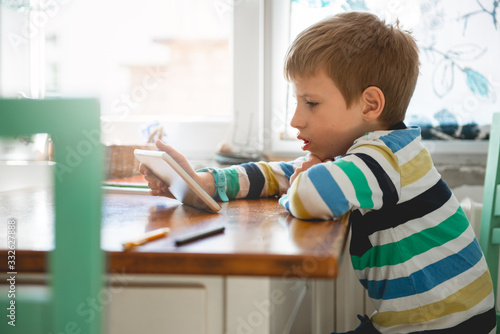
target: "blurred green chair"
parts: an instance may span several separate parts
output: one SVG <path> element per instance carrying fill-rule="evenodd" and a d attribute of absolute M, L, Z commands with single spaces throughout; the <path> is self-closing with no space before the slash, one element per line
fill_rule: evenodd
<path fill-rule="evenodd" d="M 500 230 L 500 168 L 499 164 L 500 156 L 500 113 L 496 113 L 493 117 L 490 136 L 484 186 L 483 206 L 481 219 L 480 244 L 486 259 L 494 285 L 495 299 L 497 295 L 499 260 Z M 497 333 L 500 333 L 500 313 L 497 309 Z"/>
<path fill-rule="evenodd" d="M 50 286 L 49 293 L 39 292 L 23 295 L 23 286 L 16 286 L 16 327 L 8 325 L 6 315 L 7 296 L 0 296 L 0 305 L 4 311 L 0 325 L 0 333 L 61 334 L 59 333 L 100 333 L 102 329 L 102 312 L 89 313 L 88 299 L 102 299 L 104 265 L 100 242 L 102 159 L 102 149 L 100 143 L 100 121 L 99 102 L 94 99 L 51 99 L 45 100 L 7 99 L 0 101 L 0 136 L 25 136 L 37 133 L 49 133 L 54 144 L 56 165 L 54 181 L 55 225 L 55 250 L 51 251 L 47 262 Z M 18 272 L 16 276 L 20 277 L 24 273 Z"/>

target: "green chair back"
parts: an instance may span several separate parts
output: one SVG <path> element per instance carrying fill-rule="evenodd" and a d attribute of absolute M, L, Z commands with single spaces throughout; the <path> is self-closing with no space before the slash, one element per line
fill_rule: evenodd
<path fill-rule="evenodd" d="M 500 230 L 500 168 L 499 164 L 500 156 L 500 113 L 496 113 L 493 117 L 491 128 L 486 169 L 484 187 L 483 206 L 481 219 L 480 242 L 481 247 L 485 256 L 494 285 L 495 299 L 497 295 L 499 260 Z M 497 333 L 500 333 L 500 314 L 497 310 Z"/>
<path fill-rule="evenodd" d="M 24 136 L 39 133 L 49 133 L 54 144 L 56 161 L 54 181 L 55 227 L 55 249 L 51 251 L 47 262 L 50 275 L 50 292 L 23 295 L 23 286 L 17 286 L 20 298 L 16 298 L 16 328 L 8 325 L 4 314 L 0 323 L 0 333 L 40 333 L 49 334 L 72 333 L 91 334 L 100 333 L 102 329 L 102 312 L 93 304 L 102 302 L 104 263 L 100 243 L 102 160 L 102 148 L 100 142 L 100 121 L 99 102 L 94 99 L 50 99 L 46 100 L 6 99 L 0 101 L 0 136 Z M 5 311 L 4 307 L 9 301 L 6 296 L 0 296 L 1 309 Z M 24 273 L 18 272 L 16 276 L 21 277 Z"/>

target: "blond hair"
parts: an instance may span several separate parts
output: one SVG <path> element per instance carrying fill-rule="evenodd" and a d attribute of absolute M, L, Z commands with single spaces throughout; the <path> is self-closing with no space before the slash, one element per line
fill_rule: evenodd
<path fill-rule="evenodd" d="M 300 78 L 306 78 L 316 74 L 319 70 L 324 69 L 342 93 L 348 107 L 358 98 L 365 89 L 371 86 L 375 86 L 381 89 L 385 97 L 385 106 L 379 119 L 384 124 L 389 126 L 403 120 L 409 103 L 414 91 L 419 71 L 418 48 L 415 41 L 409 33 L 400 29 L 398 23 L 394 26 L 388 25 L 374 15 L 368 13 L 348 12 L 328 18 L 313 25 L 299 34 L 288 50 L 285 60 L 284 70 L 285 78 L 289 81 Z"/>

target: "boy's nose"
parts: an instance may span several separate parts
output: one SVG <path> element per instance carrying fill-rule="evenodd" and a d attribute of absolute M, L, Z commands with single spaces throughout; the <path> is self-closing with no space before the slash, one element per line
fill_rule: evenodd
<path fill-rule="evenodd" d="M 292 118 L 290 122 L 290 126 L 291 126 L 294 128 L 300 129 L 305 127 L 306 123 L 305 119 L 302 116 L 298 108 L 297 107 Z"/>

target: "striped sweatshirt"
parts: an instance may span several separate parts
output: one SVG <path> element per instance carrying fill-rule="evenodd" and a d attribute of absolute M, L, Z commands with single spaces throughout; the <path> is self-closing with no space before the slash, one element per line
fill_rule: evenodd
<path fill-rule="evenodd" d="M 230 199 L 281 196 L 280 203 L 294 216 L 301 219 L 332 219 L 350 212 L 351 236 L 350 253 L 352 264 L 361 283 L 365 288 L 377 311 L 371 318 L 375 327 L 380 333 L 493 333 L 496 327 L 493 288 L 487 265 L 475 235 L 459 203 L 434 167 L 429 153 L 421 143 L 420 129 L 416 126 L 404 129 L 370 132 L 358 139 L 344 156 L 333 161 L 315 165 L 298 175 L 290 188 L 289 178 L 304 159 L 300 158 L 292 162 L 248 163 L 224 169 L 227 181 L 227 193 Z"/>

